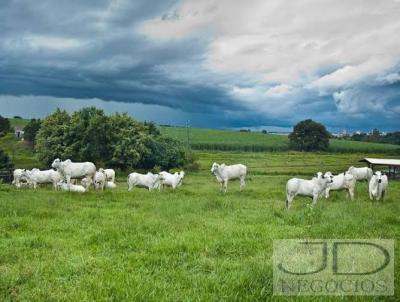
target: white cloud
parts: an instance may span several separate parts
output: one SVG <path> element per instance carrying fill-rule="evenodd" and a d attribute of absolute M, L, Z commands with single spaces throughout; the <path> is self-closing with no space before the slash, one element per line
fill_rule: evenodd
<path fill-rule="evenodd" d="M 156 39 L 177 39 L 206 30 L 211 41 L 209 45 L 205 63 L 211 70 L 219 72 L 243 72 L 252 74 L 265 82 L 287 83 L 291 84 L 302 83 L 308 84 L 317 79 L 321 70 L 339 66 L 338 72 L 331 75 L 332 80 L 325 79 L 321 82 L 333 81 L 335 85 L 345 83 L 347 79 L 354 81 L 360 76 L 372 73 L 373 67 L 377 74 L 393 64 L 393 58 L 400 58 L 400 39 L 395 38 L 400 30 L 400 4 L 390 1 L 380 2 L 378 6 L 376 1 L 337 1 L 333 0 L 321 1 L 301 0 L 297 1 L 265 0 L 237 1 L 221 0 L 207 1 L 187 0 L 164 15 L 147 21 L 139 29 L 147 35 Z"/>
<path fill-rule="evenodd" d="M 265 96 L 276 97 L 282 97 L 287 95 L 293 92 L 293 87 L 289 85 L 285 84 L 281 84 L 276 86 L 275 86 L 268 89 L 265 94 L 267 95 Z"/>

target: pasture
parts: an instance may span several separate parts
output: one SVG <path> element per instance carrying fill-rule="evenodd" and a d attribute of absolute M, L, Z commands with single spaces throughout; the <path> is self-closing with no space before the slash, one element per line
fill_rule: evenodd
<path fill-rule="evenodd" d="M 391 181 L 387 199 L 383 202 L 372 202 L 368 199 L 367 182 L 357 183 L 355 201 L 346 200 L 344 192 L 333 192 L 329 200 L 322 199 L 314 208 L 309 207 L 311 199 L 298 197 L 289 211 L 285 209 L 285 186 L 287 179 L 293 175 L 308 177 L 318 170 L 338 172 L 357 162 L 364 154 L 264 153 L 202 152 L 198 154 L 201 167 L 199 172 L 188 172 L 182 187 L 175 191 L 149 192 L 143 188 L 127 192 L 126 175 L 118 174 L 118 188 L 114 191 L 81 193 L 55 192 L 48 186 L 36 190 L 16 189 L 4 184 L 0 188 L 0 301 L 46 301 L 50 300 L 91 301 L 95 300 L 110 301 L 136 300 L 149 301 L 222 301 L 272 300 L 272 239 L 293 238 L 379 238 L 400 239 L 400 181 Z M 232 163 L 240 162 L 250 166 L 245 192 L 239 192 L 239 182 L 230 182 L 226 194 L 219 192 L 219 187 L 209 170 L 213 161 Z M 396 244 L 395 278 L 395 297 L 379 298 L 379 300 L 395 301 L 400 294 L 399 281 L 400 274 L 399 249 Z M 353 301 L 374 301 L 371 297 L 349 297 Z M 299 301 L 320 301 L 322 297 L 301 297 Z M 331 297 L 322 299 L 333 301 L 347 299 Z M 294 299 L 274 297 L 278 302 Z"/>
<path fill-rule="evenodd" d="M 189 143 L 192 149 L 196 150 L 217 151 L 231 151 L 262 152 L 288 151 L 289 147 L 289 141 L 287 136 L 274 134 L 263 134 L 259 132 L 244 132 L 223 130 L 196 128 L 189 128 Z M 397 145 L 373 143 L 334 139 L 330 139 L 330 152 L 350 153 L 365 152 L 395 153 L 400 154 L 400 147 Z M 175 138 L 187 144 L 188 142 L 188 129 L 181 127 L 160 127 L 162 133 Z"/>

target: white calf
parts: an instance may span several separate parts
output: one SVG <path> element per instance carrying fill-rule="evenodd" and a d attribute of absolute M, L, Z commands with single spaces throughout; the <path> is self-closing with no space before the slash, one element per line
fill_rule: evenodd
<path fill-rule="evenodd" d="M 57 183 L 57 185 L 61 190 L 65 191 L 76 192 L 83 193 L 87 191 L 83 186 L 79 185 L 69 184 L 69 185 L 63 181 L 61 181 Z"/>
<path fill-rule="evenodd" d="M 32 185 L 34 189 L 36 189 L 38 184 L 44 184 L 49 183 L 53 184 L 53 188 L 57 191 L 57 183 L 62 180 L 62 177 L 60 173 L 52 169 L 42 171 L 36 168 L 26 172 L 28 178 L 28 182 Z"/>
<path fill-rule="evenodd" d="M 230 165 L 220 164 L 214 162 L 211 168 L 211 173 L 215 175 L 217 179 L 221 186 L 221 191 L 223 188 L 224 192 L 226 192 L 228 183 L 229 180 L 238 179 L 240 180 L 240 190 L 241 192 L 245 185 L 245 178 L 247 174 L 247 168 L 245 165 L 241 164 Z"/>
<path fill-rule="evenodd" d="M 103 172 L 97 171 L 94 176 L 93 180 L 96 191 L 97 190 L 99 189 L 104 190 L 104 188 L 106 184 L 107 180 L 106 179 L 106 175 L 103 169 Z"/>
<path fill-rule="evenodd" d="M 114 184 L 115 180 L 115 173 L 114 169 L 105 169 L 101 168 L 97 171 L 102 172 L 104 172 L 106 176 L 107 181 L 113 182 Z"/>
<path fill-rule="evenodd" d="M 312 178 L 311 180 L 307 180 L 296 178 L 289 179 L 286 186 L 286 193 L 287 197 L 286 202 L 286 207 L 289 208 L 295 196 L 300 195 L 305 196 L 309 196 L 313 198 L 313 205 L 315 205 L 318 199 L 323 193 L 327 187 L 328 183 L 332 182 L 332 179 L 324 176 L 322 172 L 318 172 L 316 177 Z"/>
<path fill-rule="evenodd" d="M 144 187 L 149 189 L 149 191 L 153 190 L 155 188 L 159 188 L 162 177 L 158 174 L 154 174 L 150 172 L 146 174 L 142 174 L 134 172 L 130 174 L 129 175 L 127 180 L 128 186 L 128 190 L 131 191 L 133 187 L 137 186 L 138 187 Z"/>
<path fill-rule="evenodd" d="M 171 189 L 175 189 L 181 185 L 185 174 L 184 171 L 176 172 L 173 174 L 164 171 L 159 173 L 162 179 L 160 182 L 160 187 L 166 186 L 170 186 L 173 188 Z"/>
<path fill-rule="evenodd" d="M 106 181 L 105 187 L 108 188 L 113 189 L 117 187 L 115 183 L 110 181 L 108 181 L 107 183 Z"/>
<path fill-rule="evenodd" d="M 356 178 L 351 174 L 347 172 L 346 172 L 333 176 L 331 172 L 326 172 L 324 177 L 331 178 L 332 182 L 327 185 L 325 192 L 325 198 L 329 198 L 329 192 L 331 191 L 346 190 L 346 193 L 348 197 L 349 197 L 352 201 L 354 197 L 354 193 L 356 182 Z"/>
<path fill-rule="evenodd" d="M 15 185 L 16 188 L 20 188 L 23 183 L 26 184 L 28 184 L 27 174 L 25 169 L 15 169 L 13 172 L 13 179 L 12 184 Z"/>
<path fill-rule="evenodd" d="M 373 172 L 371 168 L 365 167 L 358 168 L 351 166 L 349 168 L 347 172 L 353 175 L 356 179 L 357 180 L 370 180 L 373 174 Z"/>
<path fill-rule="evenodd" d="M 369 195 L 371 200 L 375 199 L 377 200 L 384 199 L 385 195 L 388 185 L 388 179 L 386 175 L 379 171 L 376 171 L 372 176 L 369 183 Z"/>

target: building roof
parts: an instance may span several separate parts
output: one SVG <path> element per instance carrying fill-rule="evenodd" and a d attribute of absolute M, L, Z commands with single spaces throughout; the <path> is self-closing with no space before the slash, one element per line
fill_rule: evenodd
<path fill-rule="evenodd" d="M 370 158 L 365 158 L 361 160 L 360 161 L 369 163 L 373 165 L 378 165 L 395 166 L 400 166 L 400 159 L 388 159 Z"/>

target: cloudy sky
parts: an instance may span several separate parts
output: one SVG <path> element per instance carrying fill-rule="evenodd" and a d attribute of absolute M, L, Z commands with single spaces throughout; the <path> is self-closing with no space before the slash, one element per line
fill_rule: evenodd
<path fill-rule="evenodd" d="M 40 0 L 1 0 L 0 5 L 0 114 L 10 116 L 41 117 L 60 107 L 72 111 L 84 106 L 95 105 L 109 112 L 124 111 L 139 119 L 181 125 L 189 119 L 192 126 L 227 128 L 252 127 L 256 128 L 271 127 L 286 129 L 303 118 L 311 118 L 324 123 L 331 129 L 367 130 L 374 127 L 384 130 L 400 130 L 400 0 L 370 0 L 249 0 L 245 1 L 221 0 L 187 0 L 181 1 L 159 0 Z"/>

